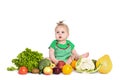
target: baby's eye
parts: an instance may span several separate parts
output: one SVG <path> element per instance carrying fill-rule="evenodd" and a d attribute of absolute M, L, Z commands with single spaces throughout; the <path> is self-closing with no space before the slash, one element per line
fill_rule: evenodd
<path fill-rule="evenodd" d="M 62 33 L 65 33 L 63 30 Z"/>
<path fill-rule="evenodd" d="M 60 33 L 58 32 L 60 31 L 56 32 L 56 33 Z"/>

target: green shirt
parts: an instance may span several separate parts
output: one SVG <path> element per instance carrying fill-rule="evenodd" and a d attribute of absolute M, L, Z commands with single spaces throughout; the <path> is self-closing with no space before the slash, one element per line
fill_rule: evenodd
<path fill-rule="evenodd" d="M 59 41 L 55 40 L 51 43 L 50 47 L 54 49 L 55 53 L 54 51 L 55 58 L 58 60 L 61 60 L 66 62 L 71 55 L 72 55 L 72 51 L 74 48 L 74 44 L 68 40 L 67 39 L 65 44 L 61 44 L 57 42 Z"/>

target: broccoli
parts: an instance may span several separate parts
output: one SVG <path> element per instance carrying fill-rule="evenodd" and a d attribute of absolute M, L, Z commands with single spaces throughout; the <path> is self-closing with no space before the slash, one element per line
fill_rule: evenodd
<path fill-rule="evenodd" d="M 44 68 L 47 66 L 50 66 L 51 65 L 51 61 L 45 58 L 46 59 L 42 59 L 39 63 L 39 67 L 40 73 L 42 73 Z"/>

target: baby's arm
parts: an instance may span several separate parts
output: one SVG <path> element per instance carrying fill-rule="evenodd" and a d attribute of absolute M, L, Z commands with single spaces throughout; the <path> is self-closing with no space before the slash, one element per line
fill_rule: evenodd
<path fill-rule="evenodd" d="M 58 63 L 58 61 L 55 57 L 54 53 L 54 49 L 52 48 L 50 48 L 49 51 L 49 57 L 52 62 L 56 64 Z"/>
<path fill-rule="evenodd" d="M 75 49 L 73 51 L 72 49 L 72 54 L 68 59 L 66 63 L 70 64 L 76 57 L 77 55 L 78 57 L 78 55 Z"/>

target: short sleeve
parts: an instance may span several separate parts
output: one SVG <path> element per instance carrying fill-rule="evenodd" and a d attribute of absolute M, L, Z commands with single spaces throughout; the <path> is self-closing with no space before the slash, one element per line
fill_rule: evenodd
<path fill-rule="evenodd" d="M 55 48 L 55 46 L 57 41 L 56 40 L 52 41 L 52 42 L 49 47 L 50 48 L 56 49 Z"/>
<path fill-rule="evenodd" d="M 72 50 L 74 49 L 75 45 L 69 40 L 67 40 L 70 45 Z"/>

